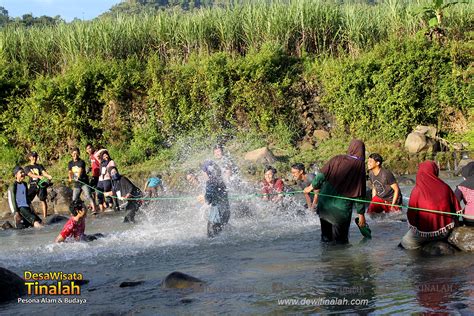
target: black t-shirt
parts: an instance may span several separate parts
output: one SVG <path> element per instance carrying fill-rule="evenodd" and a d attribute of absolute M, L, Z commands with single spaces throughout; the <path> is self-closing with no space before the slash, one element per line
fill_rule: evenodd
<path fill-rule="evenodd" d="M 35 175 L 41 176 L 44 170 L 46 169 L 40 164 L 32 164 L 34 165 L 29 165 L 24 168 L 25 173 L 27 176 L 30 172 L 34 174 Z M 30 180 L 29 183 L 32 184 L 36 184 L 38 183 L 40 179 L 36 178 L 31 178 L 30 176 Z"/>
<path fill-rule="evenodd" d="M 119 197 L 124 197 L 129 194 L 131 194 L 131 198 L 137 198 L 142 196 L 142 191 L 132 183 L 129 179 L 124 176 L 121 176 L 119 180 L 113 180 L 112 182 L 112 186 L 114 194 L 115 195 Z"/>
<path fill-rule="evenodd" d="M 70 161 L 68 164 L 68 170 L 72 171 L 73 175 L 73 179 L 81 181 L 82 182 L 75 181 L 75 187 L 80 187 L 84 184 L 88 184 L 88 178 L 86 172 L 86 166 L 85 162 L 81 159 L 76 160 L 78 161 Z"/>
<path fill-rule="evenodd" d="M 369 172 L 369 176 L 373 186 L 375 188 L 377 196 L 386 201 L 392 202 L 394 194 L 394 190 L 390 186 L 396 183 L 395 177 L 394 177 L 393 173 L 383 168 L 381 168 L 379 173 L 376 177 L 372 171 Z M 401 194 L 400 192 L 398 200 L 402 199 L 401 198 Z"/>

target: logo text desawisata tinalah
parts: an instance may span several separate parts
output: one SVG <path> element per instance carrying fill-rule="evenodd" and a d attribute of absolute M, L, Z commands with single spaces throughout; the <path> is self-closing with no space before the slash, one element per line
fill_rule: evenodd
<path fill-rule="evenodd" d="M 34 273 L 30 271 L 25 271 L 24 276 L 25 284 L 27 288 L 27 295 L 81 295 L 81 289 L 79 284 L 75 284 L 75 281 L 79 281 L 83 280 L 83 275 L 80 273 L 49 272 Z M 49 281 L 49 284 L 41 284 L 40 281 Z M 64 281 L 68 281 L 65 284 Z"/>

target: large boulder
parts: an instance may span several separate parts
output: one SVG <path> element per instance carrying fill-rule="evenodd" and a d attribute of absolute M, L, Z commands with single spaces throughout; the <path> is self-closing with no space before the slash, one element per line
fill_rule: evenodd
<path fill-rule="evenodd" d="M 266 147 L 263 147 L 258 149 L 248 152 L 244 155 L 244 159 L 251 162 L 256 163 L 270 164 L 275 163 L 276 159 L 272 152 Z"/>
<path fill-rule="evenodd" d="M 453 229 L 448 240 L 449 242 L 450 243 L 458 248 L 463 251 L 471 252 L 474 251 L 474 227 L 469 227 L 464 226 L 460 227 L 457 227 Z"/>
<path fill-rule="evenodd" d="M 427 255 L 433 256 L 452 255 L 456 253 L 457 251 L 453 246 L 446 242 L 442 241 L 434 241 L 423 245 L 421 249 L 422 253 L 426 254 Z"/>
<path fill-rule="evenodd" d="M 54 213 L 59 214 L 69 214 L 69 206 L 72 201 L 72 189 L 62 184 L 59 184 L 54 186 L 48 194 L 49 198 L 48 205 L 51 205 L 51 208 L 54 209 Z"/>
<path fill-rule="evenodd" d="M 437 132 L 437 128 L 433 126 L 427 126 L 419 125 L 415 127 L 414 132 L 416 132 L 424 135 L 435 140 Z"/>
<path fill-rule="evenodd" d="M 162 282 L 161 287 L 167 289 L 182 289 L 191 288 L 195 289 L 204 286 L 206 282 L 192 276 L 176 271 L 169 274 Z"/>
<path fill-rule="evenodd" d="M 426 135 L 416 132 L 411 132 L 407 137 L 405 141 L 405 147 L 409 153 L 416 153 L 421 152 L 427 145 Z"/>
<path fill-rule="evenodd" d="M 27 290 L 23 279 L 16 274 L 4 268 L 0 267 L 0 303 L 6 302 L 11 300 L 16 299 L 26 294 Z"/>

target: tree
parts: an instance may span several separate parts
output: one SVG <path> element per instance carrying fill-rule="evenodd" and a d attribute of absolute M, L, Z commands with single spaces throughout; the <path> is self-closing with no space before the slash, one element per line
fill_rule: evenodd
<path fill-rule="evenodd" d="M 8 23 L 9 21 L 8 11 L 4 8 L 5 7 L 0 6 L 0 26 L 2 26 Z"/>

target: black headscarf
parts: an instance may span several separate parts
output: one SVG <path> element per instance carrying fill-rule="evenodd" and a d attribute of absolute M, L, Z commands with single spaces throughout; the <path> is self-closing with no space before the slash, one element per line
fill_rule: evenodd
<path fill-rule="evenodd" d="M 334 157 L 324 165 L 321 171 L 325 176 L 327 180 L 334 188 L 338 193 L 346 197 L 358 197 L 365 196 L 366 192 L 365 152 L 365 144 L 360 140 L 353 139 L 350 143 L 347 155 L 339 155 Z"/>
<path fill-rule="evenodd" d="M 462 186 L 472 190 L 474 190 L 474 162 L 471 162 L 462 168 L 461 173 L 461 174 L 465 179 L 463 182 L 458 185 L 461 186 Z"/>

